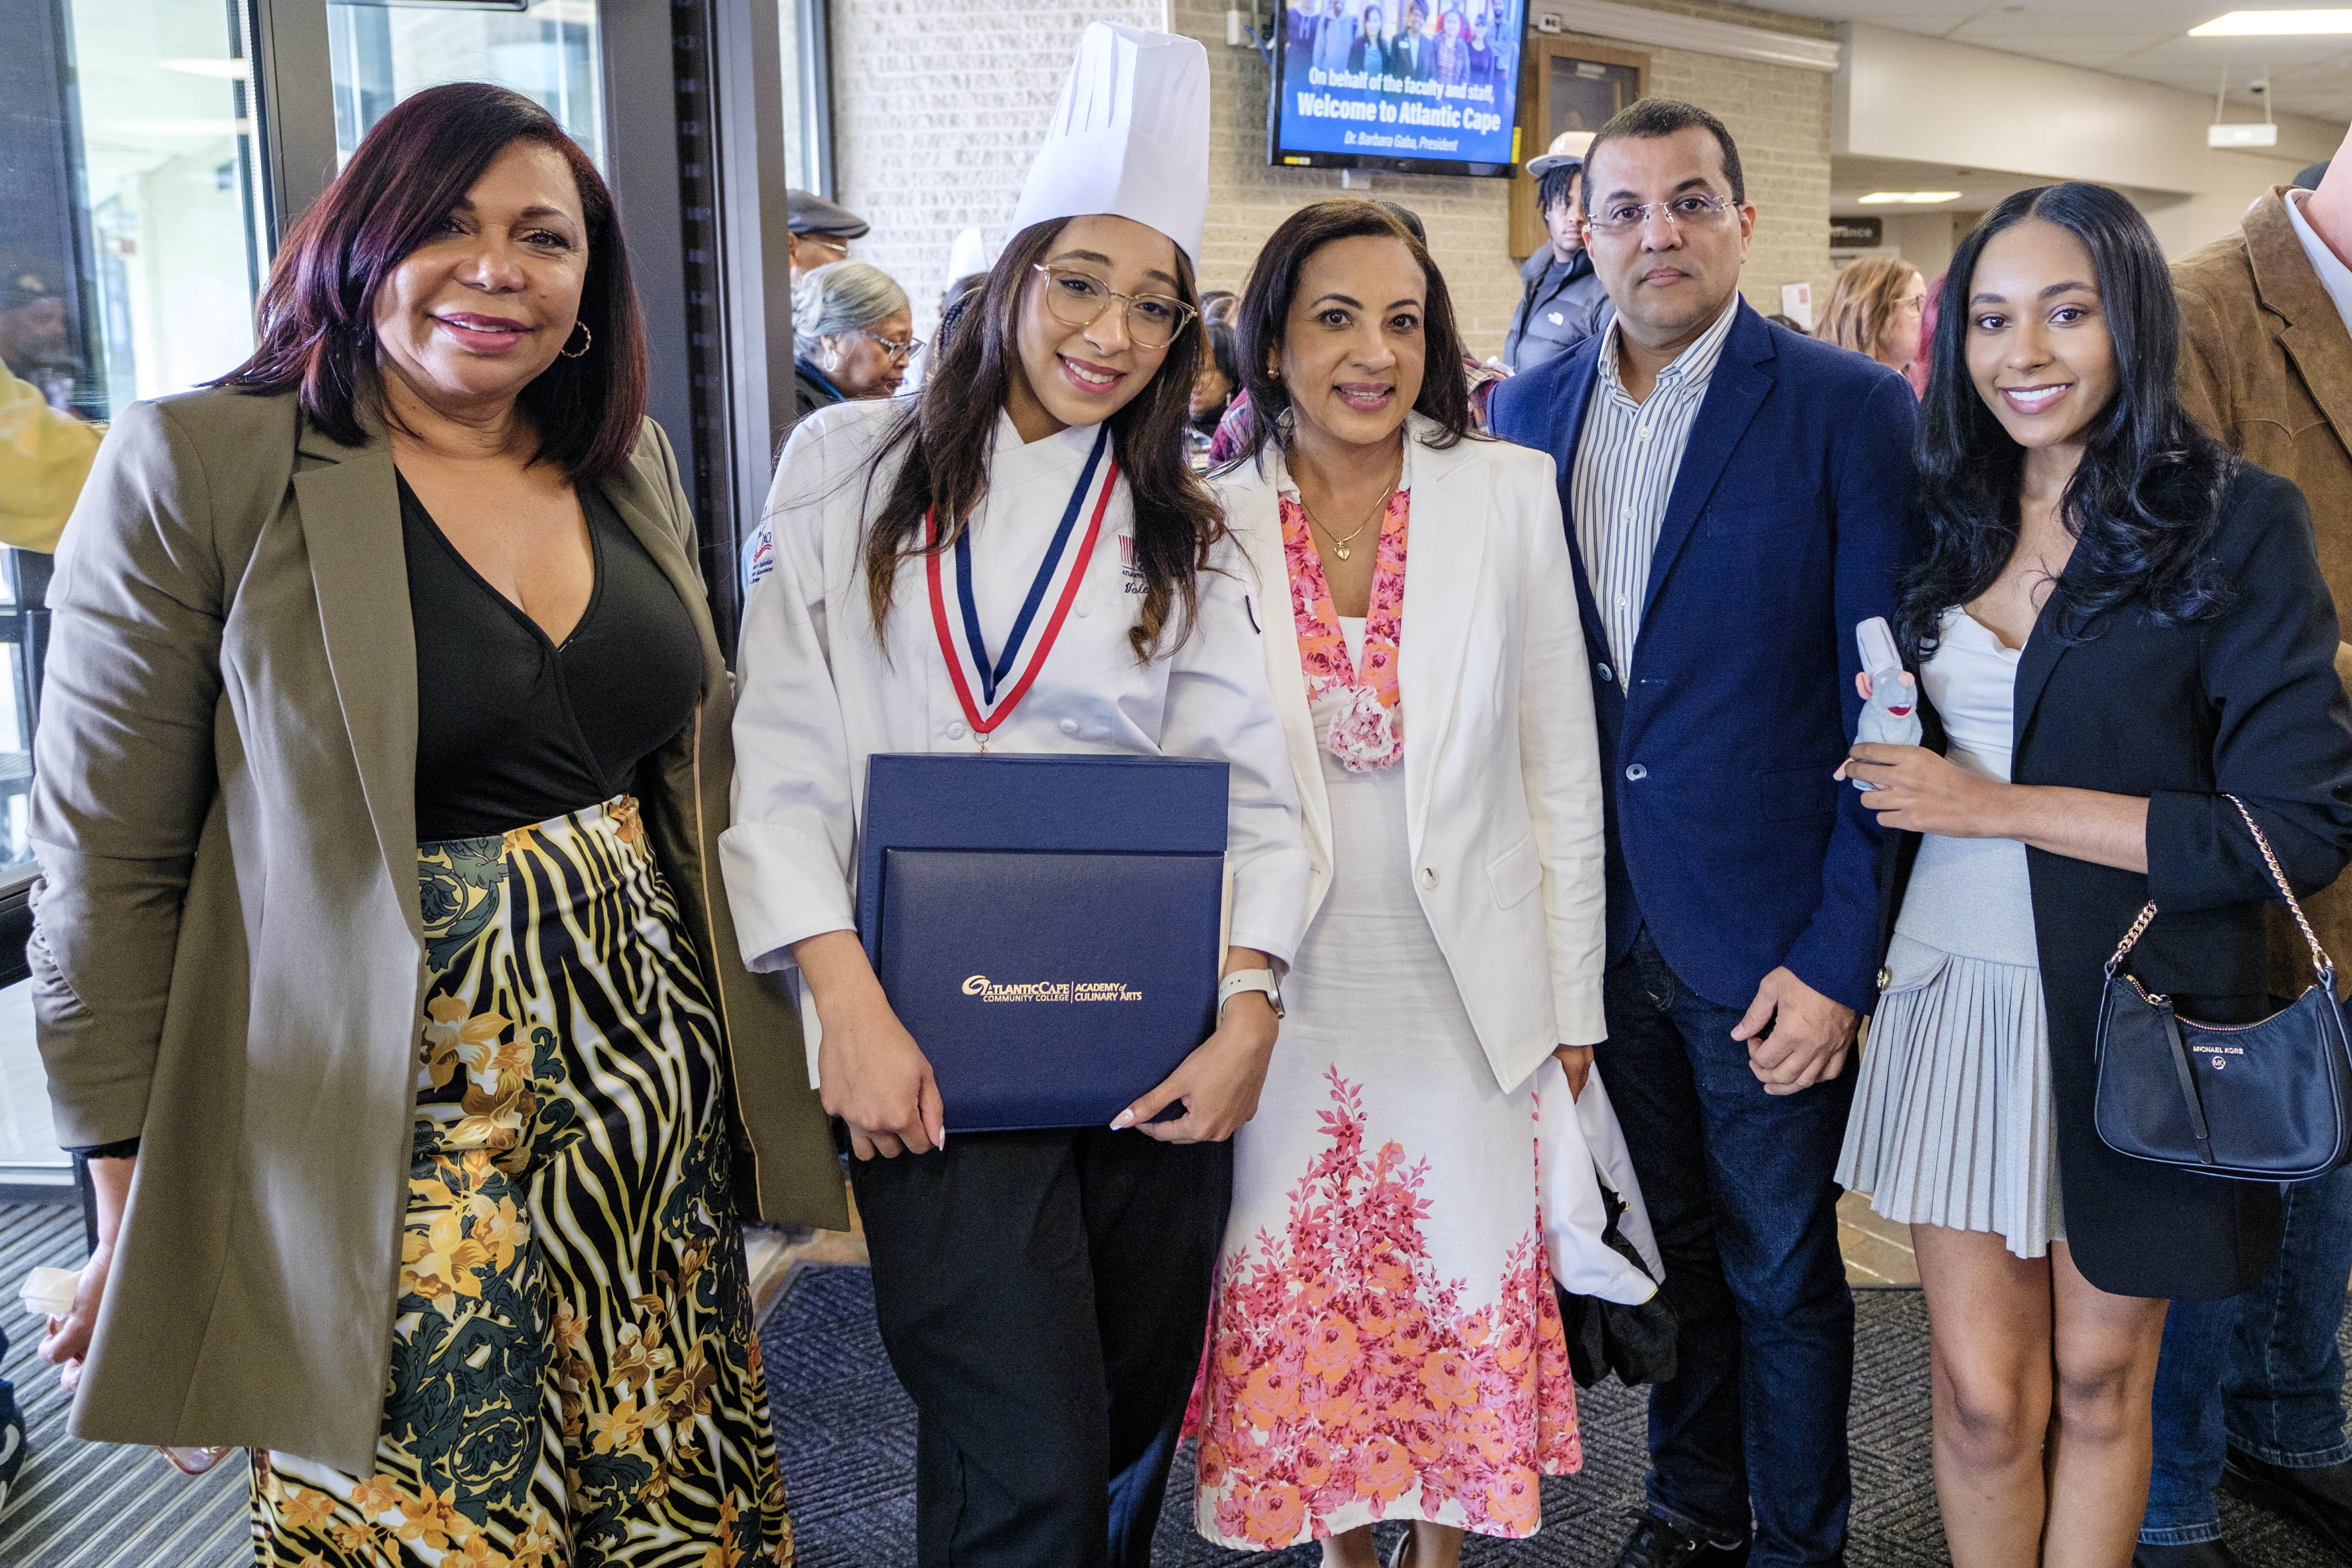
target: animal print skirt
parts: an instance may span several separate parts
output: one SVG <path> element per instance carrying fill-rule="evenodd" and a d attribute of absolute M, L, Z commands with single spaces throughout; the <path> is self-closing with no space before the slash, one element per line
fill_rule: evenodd
<path fill-rule="evenodd" d="M 419 844 L 418 865 L 431 981 L 419 1035 L 419 1099 L 384 1417 L 373 1475 L 352 1476 L 282 1453 L 256 1454 L 252 1511 L 257 1562 L 268 1568 L 716 1568 L 793 1562 L 730 1178 L 720 1037 L 677 907 L 657 874 L 635 800 L 625 796 L 502 835 Z"/>

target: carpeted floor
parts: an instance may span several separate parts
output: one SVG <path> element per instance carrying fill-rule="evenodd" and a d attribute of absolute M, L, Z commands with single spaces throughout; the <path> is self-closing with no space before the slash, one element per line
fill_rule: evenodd
<path fill-rule="evenodd" d="M 803 1265 L 761 1328 L 774 1415 L 804 1568 L 905 1568 L 912 1563 L 914 1412 L 887 1368 L 874 1325 L 868 1273 L 862 1267 Z M 0 1372 L 15 1379 L 31 1425 L 29 1461 L 0 1523 L 0 1564 L 9 1568 L 235 1568 L 252 1560 L 245 1526 L 245 1468 L 234 1461 L 199 1482 L 177 1476 L 152 1450 L 79 1443 L 62 1432 L 66 1404 L 51 1372 L 32 1360 L 29 1328 L 7 1300 L 12 1342 Z M 1946 1562 L 1928 1469 L 1925 1311 L 1916 1291 L 1858 1292 L 1859 1352 L 1853 1430 L 1856 1498 L 1851 1560 L 1858 1568 L 1910 1568 Z M 1586 1470 L 1545 1487 L 1546 1531 L 1526 1543 L 1473 1542 L 1465 1563 L 1601 1567 L 1610 1563 L 1640 1496 L 1642 1396 L 1613 1384 L 1581 1396 Z M 35 1262 L 70 1267 L 81 1258 L 79 1216 L 70 1208 L 0 1205 L 0 1286 L 9 1289 Z M 2224 1499 L 2224 1525 L 2248 1568 L 2321 1568 L 2334 1560 L 2298 1528 Z M 1179 1462 L 1154 1560 L 1164 1568 L 1201 1568 L 1253 1560 L 1210 1547 L 1189 1528 L 1190 1456 Z M 1312 1550 L 1255 1560 L 1265 1568 L 1302 1568 L 1318 1561 Z"/>
<path fill-rule="evenodd" d="M 0 1564 L 7 1568 L 230 1568 L 253 1562 L 246 1509 L 247 1468 L 236 1457 L 201 1480 L 181 1476 L 152 1448 L 84 1443 L 65 1435 L 67 1399 L 53 1371 L 33 1356 L 41 1323 L 21 1310 L 16 1297 L 19 1284 L 32 1266 L 79 1268 L 85 1257 L 80 1211 L 68 1205 L 0 1204 L 0 1314 L 10 1342 L 0 1372 L 13 1382 L 29 1429 L 27 1458 L 0 1521 Z"/>
<path fill-rule="evenodd" d="M 887 1367 L 872 1319 L 869 1275 L 861 1268 L 814 1265 L 801 1269 L 761 1328 L 761 1343 L 803 1568 L 911 1568 L 915 1413 Z M 1849 1560 L 1859 1568 L 1922 1568 L 1948 1562 L 1935 1502 L 1929 1460 L 1926 1311 L 1916 1290 L 1857 1291 L 1858 1353 L 1851 1432 L 1855 1493 Z M 1580 1394 L 1586 1468 L 1579 1476 L 1546 1482 L 1544 1532 L 1521 1543 L 1473 1540 L 1463 1553 L 1465 1565 L 1606 1568 L 1642 1500 L 1643 1396 L 1614 1384 Z M 1190 1450 L 1179 1459 L 1153 1556 L 1158 1568 L 1192 1568 L 1254 1563 L 1268 1568 L 1305 1568 L 1320 1561 L 1315 1549 L 1260 1558 L 1213 1548 L 1190 1528 Z M 2337 1561 L 2298 1526 L 2223 1499 L 2224 1531 L 2248 1568 L 2332 1568 Z"/>

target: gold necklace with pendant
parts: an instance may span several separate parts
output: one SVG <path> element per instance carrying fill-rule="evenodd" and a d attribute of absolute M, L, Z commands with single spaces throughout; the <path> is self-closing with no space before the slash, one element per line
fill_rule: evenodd
<path fill-rule="evenodd" d="M 1370 511 L 1353 531 L 1342 537 L 1317 520 L 1306 504 L 1302 491 L 1300 497 L 1300 506 L 1308 521 L 1332 540 L 1335 554 L 1342 562 L 1351 559 L 1351 542 L 1360 535 L 1375 518 L 1382 515 L 1389 501 L 1394 493 L 1397 480 L 1392 479 Z"/>

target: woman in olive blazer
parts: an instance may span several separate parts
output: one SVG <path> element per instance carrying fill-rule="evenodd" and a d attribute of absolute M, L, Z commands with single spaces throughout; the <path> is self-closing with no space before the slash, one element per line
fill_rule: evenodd
<path fill-rule="evenodd" d="M 413 1141 L 425 1134 L 417 1081 L 429 940 L 452 911 L 422 908 L 418 866 L 419 669 L 403 507 L 380 378 L 363 372 L 346 404 L 347 436 L 330 434 L 295 390 L 258 396 L 226 385 L 132 406 L 110 433 L 58 559 L 32 832 L 45 879 L 36 900 L 36 1003 L 59 1142 L 72 1148 L 137 1143 L 135 1172 L 82 1368 L 73 1430 L 99 1440 L 274 1449 L 365 1475 L 383 1426 L 396 1300 L 427 1266 L 408 1219 Z M 596 594 L 632 536 L 690 615 L 701 695 L 683 730 L 636 766 L 634 813 L 614 812 L 614 843 L 649 846 L 719 1033 L 736 1210 L 748 1217 L 845 1226 L 845 1204 L 824 1114 L 805 1083 L 797 1014 L 780 993 L 743 969 L 716 856 L 730 808 L 731 686 L 705 602 L 692 519 L 669 443 L 652 420 L 634 417 L 593 485 L 626 530 L 598 537 Z M 477 172 L 509 141 L 570 148 L 535 104 L 469 83 L 412 98 L 375 134 L 441 137 Z M 578 314 L 551 323 L 549 350 L 588 334 L 642 371 L 642 344 L 608 198 L 576 158 L 596 261 Z M 547 458 L 604 411 L 530 404 L 572 384 L 556 375 L 524 391 Z M 320 203 L 362 225 L 388 202 L 362 186 Z M 386 173 L 363 145 L 343 181 Z M 458 212 L 486 223 L 464 174 Z M 429 213 L 410 247 L 442 243 Z M 489 277 L 507 260 L 464 261 Z"/>

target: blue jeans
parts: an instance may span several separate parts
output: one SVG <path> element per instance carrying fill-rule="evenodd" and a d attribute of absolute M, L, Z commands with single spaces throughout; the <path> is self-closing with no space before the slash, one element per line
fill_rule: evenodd
<path fill-rule="evenodd" d="M 1745 1011 L 1696 995 L 1674 974 L 1644 928 L 1603 978 L 1608 1037 L 1596 1055 L 1625 1137 L 1665 1266 L 1664 1293 L 1678 1316 L 1678 1376 L 1654 1387 L 1650 1400 L 1648 1503 L 1653 1513 L 1685 1531 L 1721 1538 L 1746 1538 L 1754 1521 L 1753 1568 L 1842 1563 L 1851 1492 L 1846 1429 L 1853 1366 L 1853 1310 L 1837 1241 L 1834 1172 L 1852 1095 L 1851 1074 L 1788 1097 L 1769 1096 L 1750 1069 L 1747 1047 L 1728 1034 Z"/>
<path fill-rule="evenodd" d="M 2345 1369 L 2336 1335 L 2347 1307 L 2347 1276 L 2352 1276 L 2352 1166 L 2316 1180 L 2285 1186 L 2284 1238 L 2279 1257 L 2257 1286 L 2238 1297 L 2217 1301 L 2173 1302 L 2168 1315 L 2154 1398 L 2154 1467 L 2140 1540 L 2150 1544 L 2185 1544 L 2221 1538 L 2215 1492 L 2230 1445 L 2272 1465 L 2291 1468 L 2318 1468 L 2352 1460 L 2342 1403 Z"/>

